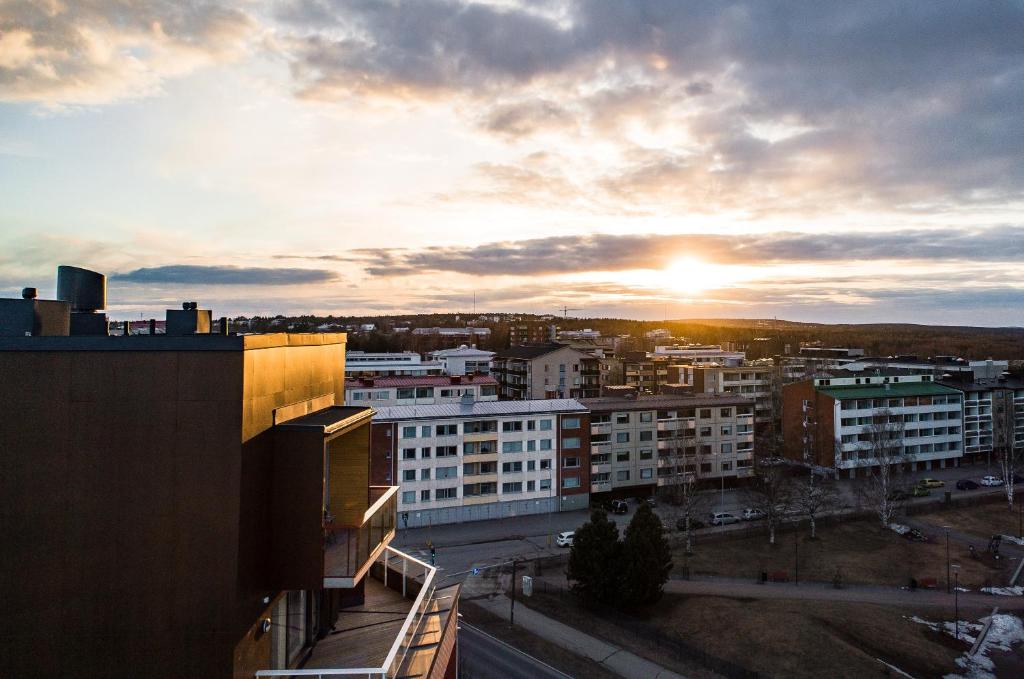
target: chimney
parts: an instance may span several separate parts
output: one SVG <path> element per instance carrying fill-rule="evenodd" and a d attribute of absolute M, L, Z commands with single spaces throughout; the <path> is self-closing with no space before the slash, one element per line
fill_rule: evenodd
<path fill-rule="evenodd" d="M 456 385 L 460 384 L 462 380 L 461 376 L 456 375 L 452 375 L 451 377 L 450 375 L 450 382 L 452 385 Z"/>
<path fill-rule="evenodd" d="M 360 379 L 362 385 L 368 387 L 372 387 L 376 384 L 373 378 L 365 377 Z"/>

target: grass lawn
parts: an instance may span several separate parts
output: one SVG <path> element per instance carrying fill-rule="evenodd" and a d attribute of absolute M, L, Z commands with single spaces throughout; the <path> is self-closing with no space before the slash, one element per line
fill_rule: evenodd
<path fill-rule="evenodd" d="M 948 525 L 959 531 L 987 539 L 995 534 L 1006 534 L 1018 537 L 1019 519 L 1019 503 L 1024 500 L 1024 492 L 1015 495 L 1015 507 L 1011 513 L 1004 498 L 998 502 L 981 504 L 975 506 L 943 510 L 914 516 L 914 518 L 937 526 Z"/>
<path fill-rule="evenodd" d="M 773 677 L 851 677 L 892 676 L 879 658 L 914 676 L 940 676 L 956 670 L 955 658 L 969 646 L 908 619 L 910 612 L 887 606 L 824 602 L 763 600 L 667 595 L 641 617 L 643 624 L 656 627 L 661 634 L 676 638 L 715 657 Z M 583 627 L 593 634 L 611 640 L 668 667 L 677 652 L 622 616 L 600 615 L 579 607 L 571 597 L 539 594 L 525 603 L 568 624 Z"/>
<path fill-rule="evenodd" d="M 461 601 L 460 608 L 463 619 L 472 625 L 518 649 L 574 677 L 593 677 L 597 679 L 615 679 L 619 676 L 592 660 L 577 655 L 518 627 L 510 629 L 506 621 L 475 605 L 470 601 Z M 461 675 L 471 679 L 476 669 L 467 665 L 462 668 Z M 486 672 L 480 671 L 479 675 L 486 675 Z"/>
<path fill-rule="evenodd" d="M 912 542 L 890 530 L 883 529 L 873 521 L 855 520 L 818 528 L 818 540 L 809 541 L 807 527 L 800 528 L 797 534 L 798 548 L 794 548 L 794 530 L 790 527 L 777 534 L 776 546 L 768 545 L 767 534 L 731 539 L 697 541 L 694 555 L 687 556 L 681 545 L 674 549 L 673 558 L 677 575 L 683 566 L 688 565 L 692 574 L 756 579 L 762 571 L 787 573 L 789 579 L 794 579 L 794 559 L 798 558 L 800 580 L 831 582 L 838 567 L 844 583 L 903 586 L 913 577 L 918 580 L 934 577 L 942 587 L 946 577 L 946 553 L 941 531 L 932 535 L 933 541 L 929 543 Z M 950 560 L 961 565 L 960 582 L 970 588 L 1003 583 L 1005 562 L 996 565 L 971 559 L 966 548 L 951 543 Z"/>

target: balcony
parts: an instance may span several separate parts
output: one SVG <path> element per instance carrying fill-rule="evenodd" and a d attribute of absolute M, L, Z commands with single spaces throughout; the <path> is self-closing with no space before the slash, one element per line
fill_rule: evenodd
<path fill-rule="evenodd" d="M 606 473 L 610 473 L 612 469 L 611 462 L 603 462 L 605 463 L 591 464 L 591 474 Z"/>
<path fill-rule="evenodd" d="M 364 576 L 370 565 L 381 553 L 395 535 L 398 495 L 399 486 L 375 486 L 370 488 L 371 499 L 377 498 L 365 512 L 358 526 L 336 526 L 325 522 L 324 555 L 324 587 L 352 587 Z"/>
<path fill-rule="evenodd" d="M 331 633 L 316 643 L 298 668 L 258 670 L 255 677 L 326 677 L 353 676 L 389 679 L 400 677 L 440 678 L 444 676 L 452 656 L 456 635 L 459 585 L 438 589 L 436 568 L 388 546 L 373 562 L 369 577 L 364 582 L 363 603 L 342 607 Z"/>
<path fill-rule="evenodd" d="M 612 490 L 612 485 L 610 481 L 603 482 L 591 483 L 591 493 L 606 492 Z"/>
<path fill-rule="evenodd" d="M 612 428 L 611 422 L 603 422 L 599 423 L 591 423 L 591 434 L 593 435 L 606 434 L 611 432 Z"/>

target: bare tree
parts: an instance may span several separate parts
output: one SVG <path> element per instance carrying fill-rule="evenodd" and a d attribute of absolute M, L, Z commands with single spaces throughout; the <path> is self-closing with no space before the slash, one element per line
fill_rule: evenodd
<path fill-rule="evenodd" d="M 822 514 L 837 507 L 839 503 L 838 494 L 834 485 L 824 480 L 815 482 L 814 473 L 812 472 L 806 484 L 797 484 L 794 489 L 794 506 L 802 514 L 809 518 L 811 540 L 816 539 L 816 518 Z"/>
<path fill-rule="evenodd" d="M 792 484 L 783 465 L 762 458 L 755 460 L 754 474 L 750 484 L 743 492 L 743 496 L 750 507 L 762 513 L 769 530 L 769 543 L 775 545 L 776 529 L 786 514 L 793 506 Z"/>
<path fill-rule="evenodd" d="M 1014 486 L 1013 477 L 1020 469 L 1022 461 L 1022 450 L 1015 445 L 1015 415 L 1013 397 L 1013 392 L 1009 390 L 994 390 L 993 395 L 994 408 L 993 417 L 993 447 L 1002 477 L 1009 509 L 1012 511 L 1014 500 Z"/>
<path fill-rule="evenodd" d="M 707 508 L 710 498 L 704 491 L 705 487 L 701 466 L 703 458 L 697 445 L 694 449 L 694 454 L 686 456 L 681 448 L 674 448 L 663 458 L 665 464 L 661 468 L 670 470 L 668 474 L 659 476 L 658 492 L 662 506 L 667 507 L 676 525 L 682 521 L 686 554 L 693 554 L 691 527 L 693 520 Z"/>
<path fill-rule="evenodd" d="M 905 464 L 910 461 L 905 451 L 903 440 L 904 427 L 902 417 L 882 409 L 874 415 L 872 423 L 865 426 L 861 434 L 859 460 L 868 462 L 868 478 L 856 486 L 860 499 L 876 513 L 883 528 L 890 524 L 904 501 L 902 483 Z"/>

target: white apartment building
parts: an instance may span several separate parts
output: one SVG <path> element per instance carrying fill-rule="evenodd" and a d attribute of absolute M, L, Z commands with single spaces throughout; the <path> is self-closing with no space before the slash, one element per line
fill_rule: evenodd
<path fill-rule="evenodd" d="M 498 401 L 498 383 L 494 378 L 484 375 L 467 375 L 461 376 L 381 377 L 351 379 L 345 381 L 345 405 L 380 407 L 408 405 L 435 405 L 460 402 L 465 398 L 470 398 L 474 401 Z"/>
<path fill-rule="evenodd" d="M 954 376 L 943 381 L 943 385 L 957 389 L 964 394 L 964 462 L 991 464 L 997 462 L 999 452 L 1004 448 L 1011 446 L 1016 449 L 1024 448 L 1024 382 L 1017 378 L 1002 376 L 992 379 L 958 379 Z"/>
<path fill-rule="evenodd" d="M 664 357 L 669 357 L 680 364 L 717 364 L 725 366 L 733 366 L 740 365 L 745 359 L 745 352 L 723 350 L 719 345 L 657 345 L 650 358 L 657 359 Z"/>
<path fill-rule="evenodd" d="M 930 375 L 905 375 L 869 375 L 842 377 L 824 377 L 787 385 L 783 389 L 783 431 L 786 455 L 794 459 L 804 459 L 805 454 L 812 454 L 814 464 L 835 469 L 838 474 L 855 478 L 859 470 L 877 465 L 872 450 L 872 439 L 877 436 L 877 426 L 884 421 L 892 426 L 891 434 L 898 435 L 899 448 L 916 469 L 942 468 L 958 464 L 963 454 L 964 424 L 963 395 L 960 391 L 933 382 Z"/>
<path fill-rule="evenodd" d="M 457 348 L 437 350 L 432 352 L 428 355 L 431 361 L 440 363 L 446 375 L 490 374 L 492 360 L 496 352 L 481 350 L 464 344 Z"/>
<path fill-rule="evenodd" d="M 375 483 L 401 486 L 398 511 L 401 528 L 587 508 L 589 500 L 589 420 L 586 408 L 574 399 L 526 401 L 469 402 L 447 405 L 378 407 L 373 420 L 371 474 Z"/>
<path fill-rule="evenodd" d="M 652 494 L 658 485 L 663 485 L 685 471 L 703 478 L 742 478 L 752 473 L 754 450 L 754 402 L 750 399 L 730 395 L 662 396 L 606 397 L 580 400 L 591 412 L 591 493 L 615 492 L 622 495 L 624 489 L 644 495 Z"/>
<path fill-rule="evenodd" d="M 373 352 L 352 351 L 346 352 L 345 369 L 346 377 L 405 376 L 443 375 L 443 365 L 437 361 L 424 362 L 419 353 L 410 351 L 400 352 Z"/>
<path fill-rule="evenodd" d="M 755 399 L 755 422 L 759 425 L 769 425 L 775 415 L 773 390 L 775 386 L 776 369 L 771 358 L 743 363 L 737 366 L 727 366 L 715 364 L 695 365 L 673 365 L 669 367 L 669 377 L 672 381 L 692 386 L 695 395 L 704 394 L 731 394 Z"/>

